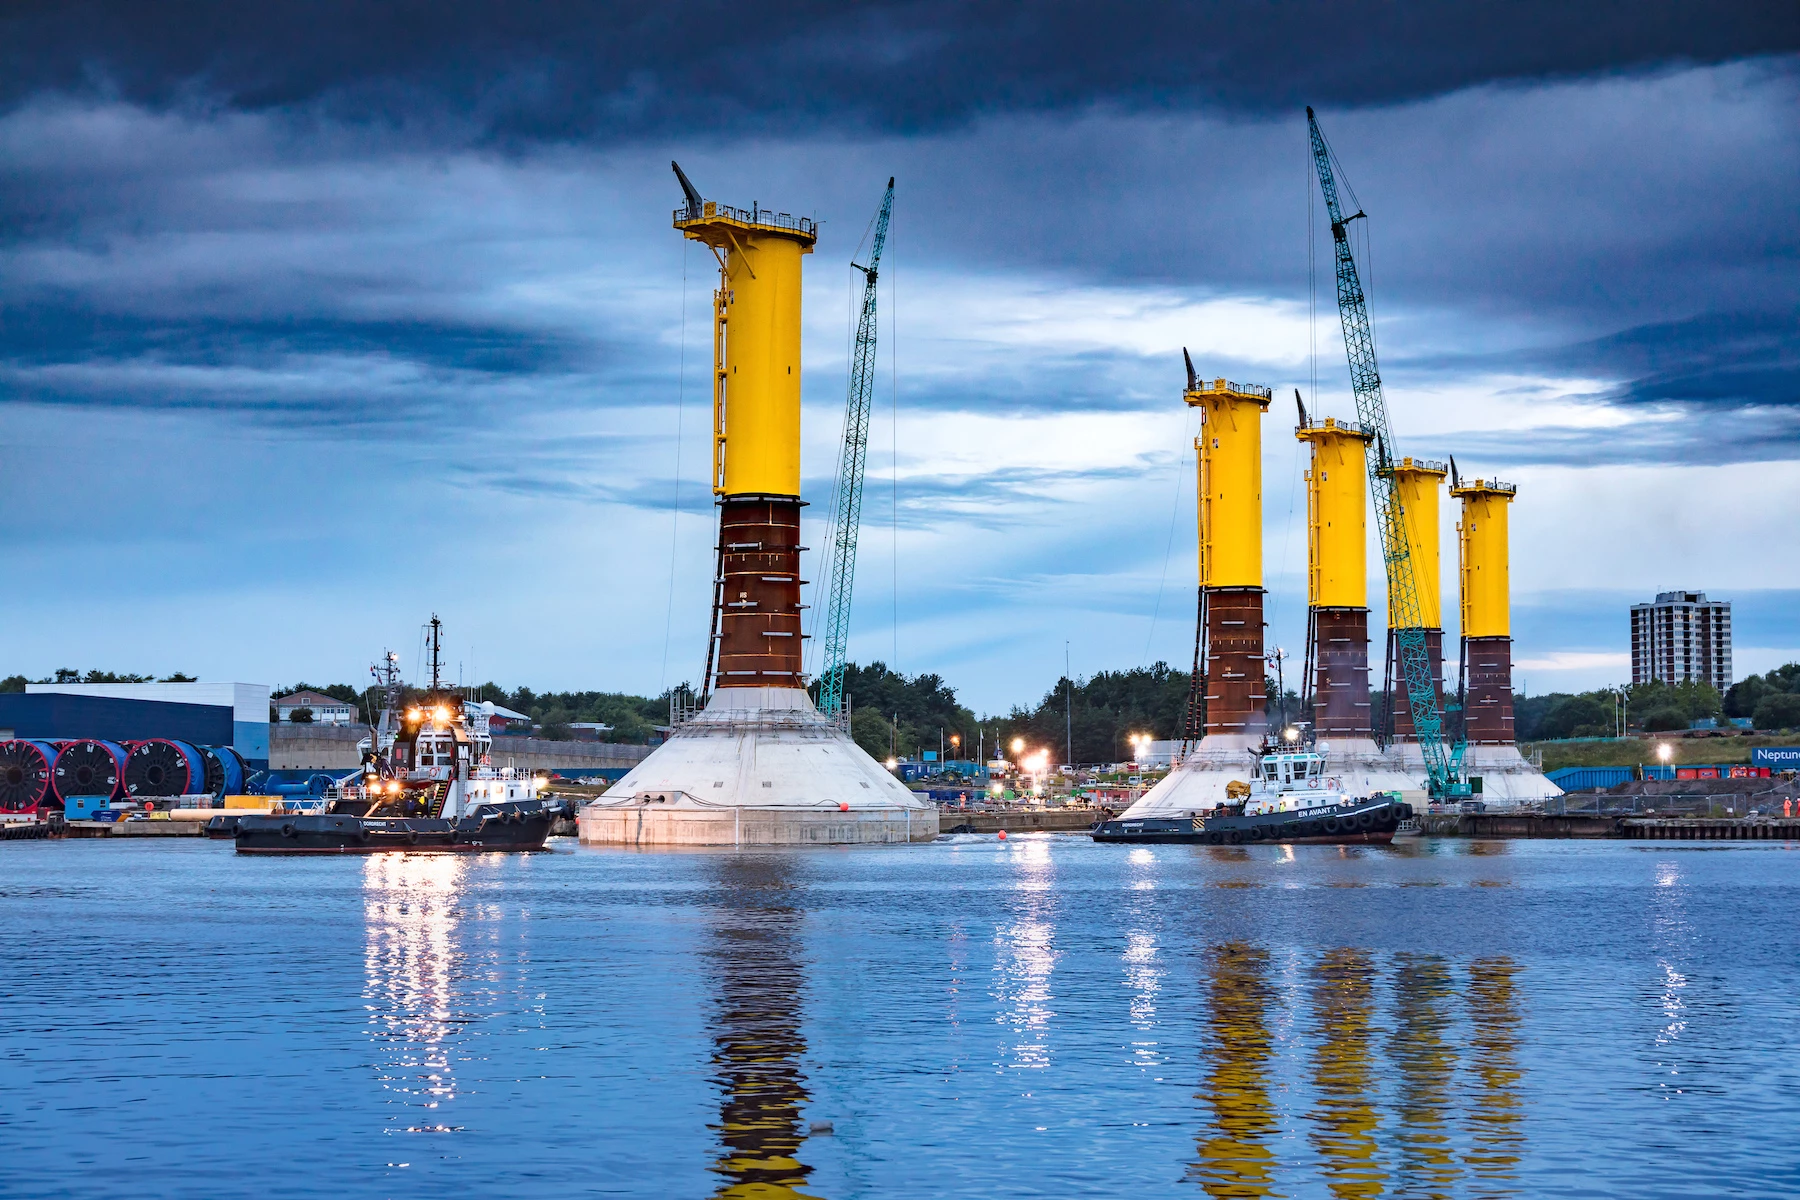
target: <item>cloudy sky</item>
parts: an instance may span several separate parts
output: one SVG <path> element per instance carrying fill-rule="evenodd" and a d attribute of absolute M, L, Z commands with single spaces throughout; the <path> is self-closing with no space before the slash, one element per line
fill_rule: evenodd
<path fill-rule="evenodd" d="M 851 654 L 944 674 L 977 709 L 1033 700 L 1071 663 L 1076 674 L 1191 656 L 1194 568 L 1191 420 L 1180 401 L 1184 344 L 1202 373 L 1303 391 L 1315 412 L 1353 413 L 1302 106 L 1313 103 L 1369 219 L 1364 267 L 1400 449 L 1514 481 L 1515 662 L 1532 693 L 1628 678 L 1626 607 L 1660 589 L 1697 588 L 1735 601 L 1738 675 L 1800 656 L 1800 10 L 1789 4 L 793 5 L 349 4 L 15 3 L 0 22 L 0 511 L 7 531 L 4 674 L 77 666 L 271 682 L 358 680 L 385 645 L 413 661 L 421 621 L 438 611 L 465 678 L 649 692 L 700 673 L 713 516 L 706 489 L 709 256 L 670 230 L 676 158 L 710 198 L 816 215 L 822 232 L 807 282 L 805 488 L 825 509 L 842 417 L 853 255 L 891 173 L 899 185 L 884 280 L 881 367 Z M 1299 650 L 1304 618 L 1305 506 L 1289 399 L 1265 423 L 1266 550 L 1273 641 Z"/>

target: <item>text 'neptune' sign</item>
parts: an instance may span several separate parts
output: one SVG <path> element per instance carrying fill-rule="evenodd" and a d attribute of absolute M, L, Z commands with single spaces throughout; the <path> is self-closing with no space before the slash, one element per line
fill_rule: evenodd
<path fill-rule="evenodd" d="M 1762 767 L 1800 769 L 1800 747 L 1760 747 L 1752 749 L 1752 765 Z"/>

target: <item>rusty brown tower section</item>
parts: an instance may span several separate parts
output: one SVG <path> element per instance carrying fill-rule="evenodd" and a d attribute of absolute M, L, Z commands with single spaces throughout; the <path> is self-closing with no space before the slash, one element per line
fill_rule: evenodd
<path fill-rule="evenodd" d="M 1315 608 L 1311 611 L 1313 660 L 1312 693 L 1314 728 L 1318 734 L 1365 738 L 1371 736 L 1372 723 L 1369 684 L 1369 616 L 1367 608 Z"/>
<path fill-rule="evenodd" d="M 801 622 L 800 529 L 801 502 L 795 497 L 761 496 L 727 496 L 720 501 L 716 618 L 718 643 L 713 686 L 804 686 Z"/>
<path fill-rule="evenodd" d="M 1205 597 L 1207 661 L 1205 735 L 1220 734 L 1261 734 L 1266 726 L 1267 694 L 1265 676 L 1263 589 L 1242 587 L 1207 588 Z"/>

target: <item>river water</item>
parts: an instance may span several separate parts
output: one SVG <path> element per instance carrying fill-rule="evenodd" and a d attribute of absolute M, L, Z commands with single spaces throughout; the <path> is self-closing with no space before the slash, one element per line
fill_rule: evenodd
<path fill-rule="evenodd" d="M 0 1194 L 39 1197 L 1059 1196 L 1771 1196 L 1799 1194 L 1800 846 L 1422 840 L 1384 847 L 1100 847 L 1079 836 L 949 837 L 930 845 L 766 853 L 637 853 L 574 847 L 532 856 L 253 860 L 206 841 L 10 843 L 0 847 Z"/>

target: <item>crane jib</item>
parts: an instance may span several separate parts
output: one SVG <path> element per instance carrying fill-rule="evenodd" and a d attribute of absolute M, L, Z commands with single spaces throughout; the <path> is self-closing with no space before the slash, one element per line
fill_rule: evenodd
<path fill-rule="evenodd" d="M 1309 138 L 1333 236 L 1338 305 L 1358 418 L 1364 428 L 1375 436 L 1377 453 L 1368 459 L 1370 488 L 1389 586 L 1388 625 L 1392 628 L 1413 726 L 1425 762 L 1431 795 L 1441 798 L 1465 795 L 1468 786 L 1461 778 L 1466 744 L 1460 731 L 1454 747 L 1446 747 L 1443 711 L 1436 689 L 1419 588 L 1406 529 L 1406 514 L 1395 484 L 1392 433 L 1377 366 L 1372 329 L 1346 227 L 1348 222 L 1367 215 L 1360 210 L 1348 219 L 1342 213 L 1330 151 L 1310 106 L 1307 110 Z"/>
<path fill-rule="evenodd" d="M 843 681 L 868 440 L 877 335 L 877 285 L 879 264 L 891 217 L 895 181 L 890 179 L 876 220 L 868 266 L 852 263 L 864 275 L 865 286 L 851 361 L 846 406 L 845 429 L 833 506 L 833 532 L 826 545 L 831 558 L 828 570 L 829 590 L 823 610 L 822 664 L 819 677 L 818 710 L 837 718 L 844 708 Z"/>

